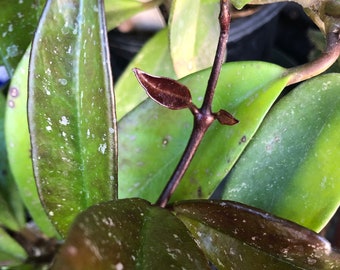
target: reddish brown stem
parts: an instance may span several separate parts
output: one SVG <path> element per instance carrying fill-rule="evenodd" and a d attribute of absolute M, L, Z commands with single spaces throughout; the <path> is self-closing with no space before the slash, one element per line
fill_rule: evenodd
<path fill-rule="evenodd" d="M 290 80 L 288 84 L 289 85 L 303 81 L 313 77 L 320 74 L 326 70 L 339 58 L 340 54 L 340 29 L 338 28 L 330 32 L 327 36 L 327 42 L 326 49 L 320 57 L 313 61 L 303 65 L 292 68 L 287 71 L 290 76 Z"/>
<path fill-rule="evenodd" d="M 228 37 L 230 21 L 229 2 L 228 0 L 221 0 L 219 20 L 221 30 L 215 57 L 212 69 L 208 83 L 202 107 L 199 109 L 192 104 L 190 108 L 194 116 L 194 125 L 193 130 L 186 148 L 174 172 L 163 191 L 156 203 L 158 205 L 162 207 L 166 206 L 171 196 L 177 187 L 184 175 L 205 133 L 215 119 L 216 115 L 211 110 L 212 102 L 221 67 L 225 59 L 226 47 Z"/>

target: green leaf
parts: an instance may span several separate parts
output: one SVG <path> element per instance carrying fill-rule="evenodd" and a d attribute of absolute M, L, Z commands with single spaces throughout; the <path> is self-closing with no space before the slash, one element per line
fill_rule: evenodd
<path fill-rule="evenodd" d="M 340 79 L 339 74 L 329 74 L 308 81 L 302 84 L 278 103 L 274 107 L 267 117 L 228 177 L 223 198 L 237 201 L 263 209 L 283 218 L 288 219 L 316 231 L 320 231 L 333 215 L 340 204 L 340 196 L 339 192 L 340 186 L 340 169 L 339 165 L 340 153 L 339 135 L 340 131 Z"/>
<path fill-rule="evenodd" d="M 8 158 L 11 171 L 20 192 L 20 196 L 34 221 L 43 232 L 48 236 L 55 236 L 56 232 L 45 212 L 41 204 L 38 194 L 36 185 L 33 174 L 33 169 L 31 157 L 31 149 L 27 118 L 27 93 L 28 89 L 27 85 L 28 77 L 28 71 L 30 48 L 30 46 L 26 51 L 15 72 L 12 79 L 7 99 L 7 103 L 5 123 L 5 130 L 6 144 L 8 151 Z"/>
<path fill-rule="evenodd" d="M 146 201 L 139 199 L 127 199 L 103 203 L 92 207 L 79 215 L 72 226 L 67 238 L 56 259 L 52 269 L 79 269 L 83 270 L 90 269 L 172 269 L 210 269 L 207 261 L 201 250 L 199 249 L 184 225 L 169 211 L 158 207 L 152 206 Z"/>
<path fill-rule="evenodd" d="M 6 145 L 5 140 L 5 120 L 6 100 L 3 94 L 1 92 L 0 97 L 0 225 L 6 226 L 8 228 L 14 230 L 19 228 L 25 224 L 25 217 L 23 205 L 19 195 L 18 190 L 15 183 L 10 171 L 9 166 L 7 155 Z"/>
<path fill-rule="evenodd" d="M 228 111 L 241 122 L 231 127 L 222 126 L 216 121 L 208 131 L 199 148 L 188 170 L 174 195 L 174 200 L 181 200 L 187 198 L 208 198 L 228 172 L 244 149 L 262 121 L 265 115 L 287 82 L 288 78 L 282 77 L 285 71 L 284 69 L 275 65 L 261 62 L 236 62 L 225 64 L 222 69 L 213 104 L 213 111 L 224 109 Z M 177 111 L 171 111 L 156 104 L 148 99 L 119 121 L 119 177 L 124 180 L 119 182 L 119 194 L 120 198 L 131 197 L 141 197 L 150 201 L 155 201 L 158 197 L 172 173 L 183 152 L 190 134 L 193 121 L 191 113 L 187 110 Z M 179 81 L 190 89 L 193 101 L 196 105 L 202 102 L 210 69 L 189 76 Z"/>
<path fill-rule="evenodd" d="M 22 263 L 27 257 L 27 253 L 25 251 L 12 237 L 8 235 L 6 231 L 0 227 L 0 267 L 3 266 L 13 265 Z"/>
<path fill-rule="evenodd" d="M 54 224 L 62 235 L 66 233 L 71 222 L 79 212 L 96 203 L 109 200 L 117 197 L 116 131 L 112 85 L 102 2 L 98 0 L 69 1 L 52 1 L 48 2 L 39 25 L 32 47 L 32 53 L 30 65 L 28 109 L 29 125 L 31 137 L 34 172 L 40 196 L 45 208 Z"/>
<path fill-rule="evenodd" d="M 133 68 L 137 67 L 151 74 L 157 74 L 172 78 L 176 77 L 171 61 L 168 38 L 168 29 L 166 28 L 159 32 L 147 42 L 136 56 L 130 63 L 120 77 L 115 87 L 115 91 L 117 107 L 117 120 L 121 119 L 126 114 L 147 98 L 147 96 L 144 91 L 142 91 L 132 71 Z"/>
<path fill-rule="evenodd" d="M 175 0 L 172 4 L 170 16 L 170 41 L 171 54 L 174 68 L 178 77 L 183 77 L 194 72 L 212 66 L 216 49 L 220 30 L 218 21 L 219 5 L 218 1 L 213 2 L 200 0 L 195 1 L 187 0 Z M 190 14 L 188 17 L 188 12 L 190 9 Z"/>
<path fill-rule="evenodd" d="M 162 2 L 162 0 L 151 0 L 142 2 L 138 0 L 105 0 L 105 12 L 108 30 L 111 30 L 116 27 L 121 23 L 139 12 L 155 7 L 159 6 Z"/>
<path fill-rule="evenodd" d="M 0 26 L 1 39 L 0 46 L 0 56 L 8 71 L 10 76 L 12 76 L 17 65 L 25 52 L 26 49 L 31 42 L 35 30 L 44 5 L 46 1 L 44 0 L 30 0 L 14 1 L 0 0 L 0 19 L 1 17 Z"/>
<path fill-rule="evenodd" d="M 176 203 L 173 207 L 177 217 L 181 219 L 195 238 L 197 243 L 211 261 L 220 269 L 276 269 L 280 270 L 299 269 L 338 269 L 340 266 L 340 254 L 336 253 L 332 250 L 329 242 L 321 237 L 317 234 L 298 225 L 282 219 L 277 218 L 257 209 L 233 202 L 227 201 L 185 201 Z"/>

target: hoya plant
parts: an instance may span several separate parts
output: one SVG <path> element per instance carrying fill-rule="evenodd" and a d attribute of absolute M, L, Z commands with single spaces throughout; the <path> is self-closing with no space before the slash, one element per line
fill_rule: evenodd
<path fill-rule="evenodd" d="M 338 59 L 340 52 L 340 2 L 336 0 L 296 1 L 315 23 L 325 38 L 323 52 L 307 64 L 290 68 L 259 61 L 225 62 L 231 23 L 230 9 L 232 5 L 238 9 L 255 4 L 259 6 L 278 1 L 251 0 L 176 0 L 172 1 L 102 0 L 1 1 L 1 21 L 0 64 L 5 65 L 11 79 L 9 84 L 2 87 L 1 114 L 0 266 L 17 269 L 213 269 L 340 269 L 340 254 L 318 233 L 327 226 L 340 204 L 340 144 L 340 77 L 338 73 L 323 73 Z M 168 18 L 166 26 L 147 42 L 117 81 L 112 75 L 108 45 L 107 33 L 135 14 L 152 7 L 160 7 Z M 286 96 L 281 94 L 288 85 L 293 89 Z"/>

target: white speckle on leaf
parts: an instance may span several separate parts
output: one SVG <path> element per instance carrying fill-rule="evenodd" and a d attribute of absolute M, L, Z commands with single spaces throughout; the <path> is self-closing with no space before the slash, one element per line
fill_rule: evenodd
<path fill-rule="evenodd" d="M 13 100 L 9 100 L 8 102 L 8 106 L 11 108 L 14 108 L 15 106 L 15 102 Z"/>
<path fill-rule="evenodd" d="M 6 48 L 8 49 L 6 49 L 8 57 L 14 57 L 18 55 L 19 51 L 18 46 L 16 45 L 12 45 L 8 47 Z"/>
<path fill-rule="evenodd" d="M 98 148 L 98 151 L 102 153 L 102 154 L 106 154 L 105 153 L 107 146 L 105 142 L 104 144 L 100 144 Z"/>
<path fill-rule="evenodd" d="M 103 223 L 110 227 L 116 226 L 115 225 L 113 221 L 109 216 L 108 218 L 104 218 L 102 219 Z"/>
<path fill-rule="evenodd" d="M 58 79 L 58 82 L 62 85 L 64 86 L 67 85 L 67 80 L 63 78 L 59 78 L 61 79 Z"/>
<path fill-rule="evenodd" d="M 48 215 L 49 213 L 49 216 L 53 217 L 51 216 L 54 216 L 54 212 L 53 211 L 49 211 Z"/>
<path fill-rule="evenodd" d="M 77 255 L 78 251 L 76 247 L 72 246 L 68 246 L 67 249 L 68 255 L 69 253 L 72 257 L 73 256 Z"/>
<path fill-rule="evenodd" d="M 19 90 L 15 87 L 11 87 L 9 91 L 10 96 L 14 98 L 15 98 L 19 96 Z"/>
<path fill-rule="evenodd" d="M 109 128 L 109 133 L 112 134 L 115 132 L 114 128 Z"/>
<path fill-rule="evenodd" d="M 20 12 L 18 12 L 17 15 L 18 18 L 20 19 L 24 17 L 24 15 Z"/>
<path fill-rule="evenodd" d="M 72 54 L 72 48 L 70 45 L 67 49 L 66 53 L 68 54 Z"/>
<path fill-rule="evenodd" d="M 65 116 L 63 116 L 62 116 L 60 121 L 59 119 L 59 123 L 65 126 L 66 126 L 70 123 L 69 119 Z"/>
<path fill-rule="evenodd" d="M 124 268 L 123 264 L 119 262 L 118 264 L 117 262 L 116 266 L 115 264 L 116 270 L 123 270 Z"/>
<path fill-rule="evenodd" d="M 52 132 L 52 127 L 50 126 L 46 126 L 46 130 L 50 132 L 51 130 Z"/>
<path fill-rule="evenodd" d="M 85 134 L 87 134 L 87 138 L 89 138 L 91 134 L 90 131 L 90 129 L 87 129 L 87 133 Z"/>
<path fill-rule="evenodd" d="M 8 27 L 8 31 L 11 32 L 13 31 L 13 24 L 10 24 Z"/>

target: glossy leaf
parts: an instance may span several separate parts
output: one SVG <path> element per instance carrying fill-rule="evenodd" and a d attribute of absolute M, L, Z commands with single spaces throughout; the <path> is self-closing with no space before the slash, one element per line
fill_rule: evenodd
<path fill-rule="evenodd" d="M 17 243 L 17 241 L 12 238 L 4 229 L 0 227 L 0 267 L 4 266 L 15 265 L 22 263 L 27 258 L 27 254 L 23 248 Z"/>
<path fill-rule="evenodd" d="M 0 50 L 0 56 L 8 71 L 11 78 L 17 65 L 25 52 L 26 49 L 31 42 L 44 5 L 46 1 L 44 0 L 30 0 L 14 1 L 0 0 L 0 31 L 1 35 Z"/>
<path fill-rule="evenodd" d="M 8 158 L 11 171 L 20 193 L 20 196 L 32 217 L 39 228 L 48 236 L 55 236 L 56 232 L 45 212 L 41 204 L 38 194 L 33 174 L 33 169 L 31 157 L 31 149 L 27 118 L 27 93 L 28 89 L 27 85 L 30 48 L 29 47 L 19 64 L 12 78 L 7 99 L 5 126 L 6 145 L 8 150 Z"/>
<path fill-rule="evenodd" d="M 142 2 L 138 0 L 105 0 L 105 12 L 108 30 L 111 30 L 118 26 L 119 24 L 128 19 L 139 12 L 149 9 L 153 7 L 156 7 L 161 4 L 162 0 L 151 0 Z"/>
<path fill-rule="evenodd" d="M 147 96 L 143 90 L 142 92 L 139 84 L 131 70 L 136 67 L 137 67 L 151 74 L 157 74 L 171 78 L 176 78 L 176 76 L 172 66 L 168 42 L 168 29 L 164 29 L 159 32 L 147 42 L 136 56 L 130 63 L 120 77 L 115 87 L 115 91 L 117 107 L 117 120 L 121 119 L 126 114 L 147 98 Z"/>
<path fill-rule="evenodd" d="M 174 195 L 174 200 L 181 200 L 187 198 L 208 198 L 233 165 L 259 126 L 264 116 L 280 93 L 288 79 L 281 76 L 285 70 L 272 64 L 257 62 L 226 63 L 222 69 L 213 104 L 213 111 L 217 111 L 223 108 L 229 111 L 234 117 L 240 121 L 237 125 L 230 127 L 223 126 L 216 121 L 208 131 L 199 148 L 185 176 Z M 120 150 L 119 159 L 119 177 L 124 180 L 119 183 L 119 194 L 120 198 L 129 197 L 141 197 L 151 201 L 155 201 L 165 186 L 185 148 L 193 123 L 193 118 L 189 110 L 170 111 L 149 100 L 144 102 L 119 122 L 119 146 Z M 204 70 L 179 81 L 190 89 L 193 102 L 198 106 L 202 101 L 210 70 Z"/>
<path fill-rule="evenodd" d="M 148 95 L 152 99 L 159 104 L 170 109 L 176 110 L 179 109 L 188 108 L 191 103 L 191 95 L 189 89 L 184 85 L 176 81 L 176 80 L 164 77 L 154 76 L 146 73 L 139 69 L 135 68 L 133 71 L 137 79 Z"/>
<path fill-rule="evenodd" d="M 178 77 L 180 78 L 202 69 L 212 66 L 215 55 L 219 34 L 219 26 L 218 17 L 220 5 L 218 1 L 207 1 L 199 0 L 195 1 L 187 0 L 174 0 L 172 4 L 169 23 L 171 56 L 173 61 L 174 68 Z M 190 15 L 187 14 L 190 10 Z"/>
<path fill-rule="evenodd" d="M 75 1 L 67 0 L 62 2 L 56 1 L 48 2 L 39 25 L 32 47 L 32 53 L 30 66 L 28 108 L 29 126 L 31 137 L 34 172 L 40 196 L 46 210 L 54 224 L 62 235 L 66 233 L 71 222 L 79 212 L 96 203 L 116 198 L 117 194 L 116 159 L 116 141 L 115 122 L 111 75 L 107 46 L 106 31 L 101 1 L 97 0 Z"/>
<path fill-rule="evenodd" d="M 161 208 L 152 206 L 146 201 L 139 199 L 126 199 L 99 204 L 90 208 L 78 216 L 71 228 L 68 236 L 56 259 L 52 269 L 79 269 L 83 270 L 90 269 L 166 269 L 209 269 L 207 260 L 192 238 L 184 225 L 168 211 Z"/>
<path fill-rule="evenodd" d="M 338 269 L 340 266 L 340 254 L 336 253 L 332 250 L 329 242 L 315 233 L 288 221 L 277 218 L 257 209 L 233 202 L 229 201 L 187 201 L 174 204 L 173 208 L 176 214 L 184 223 L 196 239 L 198 244 L 213 263 L 220 269 L 276 269 L 280 270 L 287 269 Z"/>
<path fill-rule="evenodd" d="M 0 225 L 1 225 L 14 230 L 19 228 L 25 224 L 25 217 L 23 205 L 19 195 L 17 187 L 10 172 L 5 140 L 5 127 L 4 123 L 5 119 L 6 101 L 5 97 L 1 92 L 0 97 Z"/>
<path fill-rule="evenodd" d="M 339 74 L 329 74 L 311 80 L 299 86 L 291 93 L 278 103 L 269 114 L 228 177 L 223 198 L 237 201 L 263 209 L 276 215 L 293 221 L 316 231 L 320 231 L 333 215 L 340 204 L 339 184 L 340 170 L 338 162 L 340 158 L 340 146 L 339 142 L 340 124 L 340 79 Z"/>

